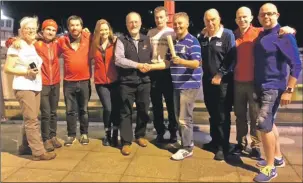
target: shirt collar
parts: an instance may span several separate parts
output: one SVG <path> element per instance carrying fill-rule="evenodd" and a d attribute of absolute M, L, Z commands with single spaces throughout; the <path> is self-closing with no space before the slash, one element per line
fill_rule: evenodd
<path fill-rule="evenodd" d="M 179 41 L 185 40 L 185 39 L 190 37 L 190 33 L 188 32 L 185 37 L 179 40 L 176 39 L 176 41 L 181 42 Z"/>
<path fill-rule="evenodd" d="M 273 33 L 278 33 L 280 29 L 281 26 L 278 24 L 276 26 L 270 29 L 266 29 L 266 31 L 264 28 L 264 33 L 268 34 Z"/>
<path fill-rule="evenodd" d="M 216 34 L 212 36 L 209 36 L 207 30 L 204 36 L 204 38 L 209 37 L 214 37 L 221 38 L 221 37 L 223 33 L 224 29 L 223 25 L 220 25 L 220 27 Z"/>
<path fill-rule="evenodd" d="M 237 37 L 241 37 L 245 35 L 250 33 L 252 30 L 252 26 L 253 28 L 252 23 L 247 30 L 247 31 L 243 33 L 245 34 L 242 34 L 239 28 L 235 31 L 236 38 Z"/>

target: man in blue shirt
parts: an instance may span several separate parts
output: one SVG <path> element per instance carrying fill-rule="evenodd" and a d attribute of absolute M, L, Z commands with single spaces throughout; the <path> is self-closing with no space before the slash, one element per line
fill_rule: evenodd
<path fill-rule="evenodd" d="M 298 48 L 294 36 L 290 34 L 286 34 L 282 36 L 277 35 L 280 29 L 280 25 L 278 23 L 279 14 L 275 5 L 266 2 L 260 9 L 258 18 L 261 25 L 263 26 L 264 30 L 259 36 L 254 50 L 255 60 L 255 83 L 257 91 L 260 108 L 257 120 L 257 127 L 260 132 L 265 154 L 266 161 L 260 161 L 257 165 L 262 167 L 259 174 L 253 180 L 257 182 L 267 182 L 276 177 L 277 175 L 276 167 L 280 167 L 284 165 L 279 162 L 284 162 L 279 147 L 278 140 L 278 130 L 274 124 L 274 120 L 280 101 L 282 106 L 290 103 L 293 91 L 298 77 L 301 70 L 301 61 L 300 61 Z M 286 82 L 287 70 L 287 64 L 290 68 L 290 74 L 288 78 L 288 82 Z"/>
<path fill-rule="evenodd" d="M 209 143 L 204 145 L 204 148 L 215 152 L 214 160 L 223 161 L 228 154 L 229 150 L 229 143 L 231 118 L 230 113 L 232 109 L 233 97 L 233 79 L 232 68 L 236 56 L 235 49 L 235 39 L 232 31 L 223 27 L 220 23 L 220 17 L 218 11 L 215 9 L 208 9 L 204 15 L 204 21 L 206 28 L 206 32 L 201 41 L 203 60 L 203 77 L 202 81 L 203 83 L 204 101 L 210 116 L 209 120 L 210 122 L 210 134 L 213 140 Z"/>
<path fill-rule="evenodd" d="M 201 76 L 202 70 L 200 66 L 202 61 L 201 54 L 201 48 L 199 43 L 197 39 L 188 32 L 189 18 L 187 14 L 183 12 L 175 13 L 173 20 L 173 27 L 176 34 L 176 41 L 175 45 L 176 57 L 172 57 L 169 50 L 167 56 L 166 61 L 161 63 L 149 65 L 151 70 L 157 70 L 166 68 L 170 66 L 171 73 L 174 90 L 174 101 L 175 115 L 177 120 L 179 124 L 179 130 L 181 137 L 181 142 L 182 148 L 172 155 L 171 159 L 176 160 L 182 160 L 193 155 L 193 149 L 194 145 L 193 140 L 193 115 L 194 103 L 198 94 L 199 90 L 201 86 Z"/>

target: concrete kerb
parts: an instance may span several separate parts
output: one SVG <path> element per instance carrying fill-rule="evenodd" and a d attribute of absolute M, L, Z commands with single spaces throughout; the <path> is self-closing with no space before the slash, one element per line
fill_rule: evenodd
<path fill-rule="evenodd" d="M 283 126 L 277 125 L 280 135 L 285 135 L 290 136 L 301 135 L 302 137 L 303 127 L 301 126 Z M 209 125 L 201 124 L 194 124 L 194 131 L 197 132 L 201 131 L 205 132 L 209 132 Z M 2 124 L 22 124 L 23 121 L 21 120 L 10 120 L 6 121 L 0 123 Z M 89 123 L 89 126 L 92 127 L 104 127 L 103 122 L 99 121 L 101 122 L 95 122 Z M 154 131 L 154 127 L 152 123 L 148 123 L 147 125 L 147 129 L 151 130 L 153 129 Z M 231 125 L 231 133 L 236 133 L 236 125 Z M 66 121 L 58 121 L 58 125 L 66 125 Z M 135 124 L 133 124 L 133 127 L 135 127 Z M 79 127 L 79 122 L 78 125 Z"/>

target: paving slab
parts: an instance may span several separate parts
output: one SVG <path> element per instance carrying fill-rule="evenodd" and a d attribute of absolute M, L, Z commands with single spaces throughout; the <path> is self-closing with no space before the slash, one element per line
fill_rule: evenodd
<path fill-rule="evenodd" d="M 152 156 L 144 155 L 137 155 L 131 162 L 126 171 L 124 174 L 125 175 L 144 177 L 156 178 L 173 179 L 177 179 L 179 178 L 180 168 L 181 162 L 175 161 L 173 161 L 168 157 Z"/>
<path fill-rule="evenodd" d="M 2 166 L 1 169 L 1 182 L 3 182 L 3 180 L 7 178 L 9 176 L 15 172 L 19 169 L 21 168 L 19 167 L 6 167 Z"/>
<path fill-rule="evenodd" d="M 79 172 L 71 172 L 60 182 L 119 182 L 120 179 L 122 175 L 106 174 L 97 173 Z"/>
<path fill-rule="evenodd" d="M 20 169 L 11 175 L 6 179 L 2 182 L 60 182 L 68 173 L 68 171 L 62 171 L 50 170 L 34 169 L 26 168 L 22 168 Z"/>
<path fill-rule="evenodd" d="M 295 165 L 301 165 L 302 167 L 302 148 L 296 147 L 288 147 L 288 148 L 284 146 L 281 146 L 281 150 L 284 157 L 288 160 L 290 164 Z"/>
<path fill-rule="evenodd" d="M 293 170 L 292 166 L 286 166 L 283 168 L 278 168 L 277 170 L 278 174 L 278 178 L 277 176 L 273 181 L 274 182 L 302 182 L 302 178 L 298 176 L 298 175 L 294 169 Z"/>
<path fill-rule="evenodd" d="M 79 165 L 80 160 L 66 159 L 55 158 L 55 159 L 48 161 L 32 161 L 25 166 L 28 168 L 32 168 L 48 170 L 56 170 L 67 171 L 71 171 L 78 163 Z"/>
<path fill-rule="evenodd" d="M 124 156 L 120 154 L 114 153 L 94 152 L 89 152 L 72 171 L 75 172 L 81 172 L 100 173 L 122 175 L 125 171 L 126 169 L 129 165 L 133 157 L 131 156 Z"/>
<path fill-rule="evenodd" d="M 177 180 L 171 179 L 166 179 L 152 178 L 146 177 L 130 176 L 123 176 L 120 181 L 121 182 L 178 182 Z"/>
<path fill-rule="evenodd" d="M 68 148 L 62 147 L 61 148 L 55 149 L 55 152 L 57 156 L 56 155 L 56 159 L 69 160 L 77 160 L 79 161 L 85 157 L 89 152 L 90 151 L 77 151 L 69 150 Z"/>
<path fill-rule="evenodd" d="M 99 142 L 95 147 L 90 150 L 94 152 L 98 152 L 115 153 L 120 153 L 121 155 L 121 147 L 122 149 L 120 142 L 118 147 L 104 146 L 103 147 L 102 142 L 100 139 Z M 132 143 L 131 148 L 132 153 L 130 154 L 132 155 L 137 151 L 138 147 L 139 147 L 137 143 Z"/>
<path fill-rule="evenodd" d="M 68 146 L 63 147 L 69 150 L 78 151 L 90 151 L 96 147 L 96 146 L 100 144 L 100 140 L 96 139 L 89 138 L 90 142 L 89 141 L 89 145 L 83 145 L 80 143 L 78 137 L 77 140 L 72 144 L 74 145 Z"/>
<path fill-rule="evenodd" d="M 303 171 L 302 166 L 297 165 L 293 165 L 293 168 L 302 180 L 303 180 Z"/>
<path fill-rule="evenodd" d="M 1 166 L 19 167 L 23 167 L 27 164 L 31 162 L 30 157 L 32 156 L 19 156 L 15 154 L 13 154 L 6 152 L 1 152 Z"/>
<path fill-rule="evenodd" d="M 189 158 L 182 161 L 181 172 L 180 180 L 186 181 L 197 182 L 195 181 L 202 182 L 239 182 L 239 176 L 237 170 L 236 172 L 236 167 L 229 165 L 224 162 L 220 162 L 208 159 L 201 159 Z"/>

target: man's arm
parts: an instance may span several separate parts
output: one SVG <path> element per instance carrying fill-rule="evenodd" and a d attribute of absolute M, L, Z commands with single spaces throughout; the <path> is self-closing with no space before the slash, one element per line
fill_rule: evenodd
<path fill-rule="evenodd" d="M 226 57 L 225 57 L 221 66 L 219 69 L 219 73 L 222 76 L 227 75 L 228 73 L 233 71 L 235 65 L 236 59 L 236 51 L 235 38 L 233 33 L 231 31 L 229 34 L 228 46 L 227 49 Z"/>
<path fill-rule="evenodd" d="M 179 64 L 191 69 L 196 69 L 201 66 L 202 63 L 201 48 L 199 41 L 197 39 L 193 39 L 193 43 L 192 44 L 188 49 L 188 54 L 190 55 L 189 60 L 182 59 L 179 57 L 172 58 L 172 59 L 175 64 Z"/>
<path fill-rule="evenodd" d="M 123 68 L 133 68 L 137 69 L 139 64 L 139 63 L 133 61 L 129 59 L 125 58 L 124 47 L 123 42 L 122 44 L 121 40 L 117 39 L 115 50 L 115 65 L 116 65 Z"/>
<path fill-rule="evenodd" d="M 302 63 L 301 63 L 299 51 L 297 45 L 296 40 L 293 35 L 289 34 L 283 36 L 283 38 L 279 41 L 275 43 L 279 48 L 282 53 L 286 58 L 286 60 L 290 68 L 290 73 L 287 85 L 287 89 L 288 88 L 294 89 L 298 78 L 302 68 Z M 281 99 L 281 106 L 286 105 L 290 103 L 291 102 L 292 94 L 293 91 L 289 92 L 287 91 L 282 94 Z"/>

